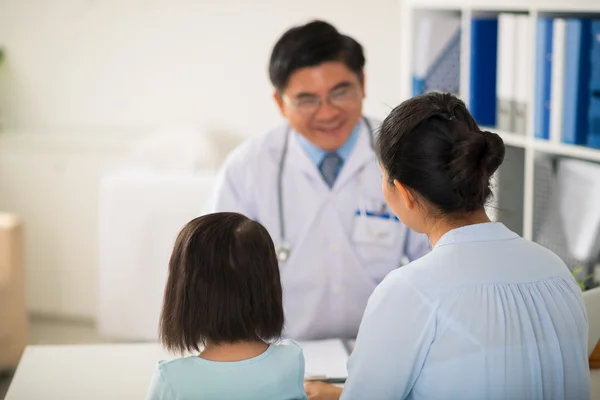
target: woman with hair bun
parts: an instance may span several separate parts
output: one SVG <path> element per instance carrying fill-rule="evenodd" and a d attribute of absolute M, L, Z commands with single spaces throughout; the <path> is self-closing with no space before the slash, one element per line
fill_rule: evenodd
<path fill-rule="evenodd" d="M 563 261 L 550 251 L 517 235 L 501 223 L 490 221 L 484 207 L 491 194 L 490 178 L 503 162 L 505 151 L 503 141 L 497 134 L 481 130 L 461 100 L 449 94 L 429 93 L 406 101 L 392 111 L 383 123 L 376 143 L 383 176 L 382 190 L 385 198 L 400 220 L 415 231 L 427 234 L 433 248 L 429 254 L 389 274 L 371 296 L 360 326 L 355 348 L 348 363 L 349 375 L 343 390 L 318 383 L 304 384 L 310 399 L 404 399 L 590 399 L 590 379 L 587 355 L 588 322 L 580 289 Z"/>

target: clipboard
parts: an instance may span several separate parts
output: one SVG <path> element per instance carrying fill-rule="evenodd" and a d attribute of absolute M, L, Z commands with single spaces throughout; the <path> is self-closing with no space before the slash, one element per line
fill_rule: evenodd
<path fill-rule="evenodd" d="M 333 384 L 344 384 L 348 375 L 346 366 L 349 354 L 350 353 L 348 343 L 339 339 L 332 339 L 330 340 L 304 341 L 298 342 L 303 350 L 305 361 L 305 381 L 318 381 Z"/>

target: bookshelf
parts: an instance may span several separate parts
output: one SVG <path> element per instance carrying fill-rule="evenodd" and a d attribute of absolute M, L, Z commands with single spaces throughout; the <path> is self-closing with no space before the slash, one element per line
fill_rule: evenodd
<path fill-rule="evenodd" d="M 533 22 L 542 16 L 559 17 L 579 16 L 591 14 L 600 19 L 600 1 L 596 0 L 538 0 L 523 1 L 504 0 L 401 0 L 401 27 L 400 48 L 401 54 L 400 87 L 402 99 L 407 99 L 412 95 L 414 67 L 413 63 L 416 37 L 416 20 L 424 13 L 446 13 L 460 16 L 461 38 L 459 95 L 469 105 L 470 78 L 471 18 L 477 16 L 505 13 L 528 14 Z M 533 109 L 535 94 L 535 51 L 530 51 L 527 62 L 527 116 L 525 132 L 521 133 L 500 130 L 494 127 L 481 127 L 483 129 L 498 133 L 503 139 L 507 147 L 507 158 L 504 164 L 514 162 L 515 166 L 509 166 L 511 173 L 522 174 L 523 187 L 516 191 L 522 214 L 518 220 L 522 227 L 521 233 L 525 238 L 534 239 L 534 213 L 537 202 L 535 197 L 534 188 L 536 177 L 536 160 L 537 156 L 566 157 L 600 163 L 600 150 L 583 146 L 565 144 L 558 141 L 539 139 L 534 136 L 534 116 Z M 529 49 L 535 49 L 536 37 L 536 23 L 531 23 L 527 37 L 520 37 L 519 40 L 529 40 Z"/>
<path fill-rule="evenodd" d="M 511 132 L 496 129 L 498 128 L 482 126 L 482 129 L 494 132 L 498 134 L 503 138 L 505 145 L 518 148 L 529 149 L 534 152 L 538 152 L 545 153 L 549 155 L 570 157 L 600 163 L 600 150 L 583 146 L 552 142 L 542 139 L 526 137 L 522 135 Z"/>

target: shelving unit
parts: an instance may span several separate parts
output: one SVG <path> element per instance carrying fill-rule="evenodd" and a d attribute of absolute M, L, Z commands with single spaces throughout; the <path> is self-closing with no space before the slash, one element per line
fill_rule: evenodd
<path fill-rule="evenodd" d="M 528 14 L 534 22 L 540 16 L 572 16 L 584 14 L 595 14 L 600 18 L 600 0 L 538 0 L 522 1 L 502 0 L 400 0 L 402 5 L 401 57 L 402 61 L 401 76 L 401 91 L 403 99 L 408 99 L 412 93 L 413 66 L 412 64 L 415 39 L 415 20 L 419 13 L 430 12 L 456 13 L 461 15 L 461 50 L 460 73 L 460 96 L 468 105 L 471 31 L 471 19 L 473 15 L 494 14 L 505 12 Z M 523 178 L 522 211 L 522 235 L 529 239 L 533 239 L 535 197 L 534 199 L 535 161 L 538 155 L 549 155 L 553 157 L 568 157 L 600 163 L 600 150 L 534 138 L 534 117 L 533 113 L 534 95 L 535 55 L 532 50 L 528 62 L 529 68 L 527 72 L 529 84 L 527 102 L 528 113 L 527 118 L 527 130 L 525 134 L 501 131 L 491 127 L 482 127 L 483 129 L 498 133 L 503 139 L 506 145 L 517 152 L 523 152 L 524 161 L 522 170 Z M 530 49 L 535 49 L 536 31 L 533 22 L 528 36 L 521 39 L 531 41 Z"/>
<path fill-rule="evenodd" d="M 480 127 L 484 130 L 490 131 L 499 134 L 504 141 L 505 145 L 520 148 L 532 150 L 534 152 L 539 152 L 551 155 L 568 157 L 595 162 L 600 162 L 600 150 L 583 146 L 573 145 L 568 144 L 551 142 L 547 140 L 532 138 L 511 132 L 501 131 L 491 127 Z"/>

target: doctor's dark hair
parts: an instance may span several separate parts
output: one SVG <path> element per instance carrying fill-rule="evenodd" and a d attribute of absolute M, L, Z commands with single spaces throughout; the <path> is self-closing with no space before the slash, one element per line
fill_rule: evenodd
<path fill-rule="evenodd" d="M 424 199 L 440 213 L 446 215 L 475 211 L 483 208 L 491 194 L 490 178 L 503 162 L 505 153 L 504 141 L 497 134 L 481 130 L 462 100 L 450 94 L 428 93 L 410 99 L 397 106 L 382 123 L 377 141 L 377 150 L 379 158 L 389 177 L 389 184 L 396 180 L 417 194 L 417 200 Z"/>
<path fill-rule="evenodd" d="M 290 77 L 296 70 L 307 67 L 313 67 L 329 61 L 339 61 L 343 63 L 361 79 L 365 63 L 365 58 L 362 46 L 357 41 L 350 37 L 339 33 L 336 28 L 326 22 L 316 20 L 300 26 L 294 27 L 285 32 L 275 45 L 272 51 L 269 64 L 269 74 L 271 82 L 276 89 L 281 92 L 286 88 Z"/>
<path fill-rule="evenodd" d="M 198 352 L 207 344 L 233 343 L 240 341 L 261 340 L 270 341 L 280 338 L 284 324 L 282 293 L 278 263 L 273 242 L 268 232 L 261 224 L 236 213 L 215 213 L 199 217 L 186 224 L 177 237 L 169 264 L 169 274 L 165 289 L 159 331 L 161 342 L 166 349 L 175 353 Z"/>

